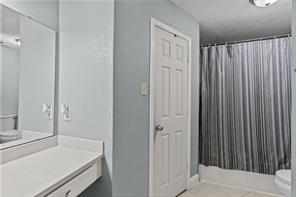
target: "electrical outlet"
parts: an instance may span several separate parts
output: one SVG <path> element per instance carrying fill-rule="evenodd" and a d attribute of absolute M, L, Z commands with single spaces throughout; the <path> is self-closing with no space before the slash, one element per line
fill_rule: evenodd
<path fill-rule="evenodd" d="M 42 111 L 45 115 L 45 116 L 48 120 L 52 120 L 53 119 L 54 111 L 53 106 L 48 104 L 43 104 L 42 107 Z"/>
<path fill-rule="evenodd" d="M 71 119 L 71 112 L 69 106 L 68 106 L 64 104 L 62 104 L 61 107 L 61 111 L 63 118 L 64 121 L 70 121 Z"/>

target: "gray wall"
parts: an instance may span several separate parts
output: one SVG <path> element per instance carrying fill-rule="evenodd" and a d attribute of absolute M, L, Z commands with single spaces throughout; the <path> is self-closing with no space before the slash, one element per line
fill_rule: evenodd
<path fill-rule="evenodd" d="M 292 71 L 292 96 L 293 100 L 292 98 L 292 130 L 291 128 L 292 136 L 292 183 L 293 186 L 292 191 L 292 197 L 296 197 L 296 0 L 293 0 L 293 6 L 292 10 L 293 10 L 292 16 L 293 24 L 292 30 L 293 34 L 293 43 L 292 41 L 293 47 L 293 53 L 292 51 L 293 56 L 292 59 L 293 57 L 292 64 L 293 62 Z"/>
<path fill-rule="evenodd" d="M 0 92 L 1 96 L 0 115 L 17 114 L 18 112 L 18 102 L 19 92 L 18 94 L 19 88 L 18 89 L 19 83 L 19 49 L 2 46 L 0 46 L 0 50 L 1 60 L 0 65 L 1 75 L 0 73 L 1 79 Z"/>
<path fill-rule="evenodd" d="M 44 24 L 54 29 L 54 30 L 58 30 L 59 24 L 59 0 L 0 0 L 0 4 L 1 3 L 25 15 L 29 16 L 43 24 Z"/>
<path fill-rule="evenodd" d="M 198 99 L 199 71 L 199 25 L 192 17 L 188 15 L 169 0 L 144 1 L 117 0 L 115 3 L 115 34 L 114 57 L 114 111 L 113 118 L 114 122 L 113 139 L 114 146 L 113 151 L 113 196 L 139 196 L 143 197 L 148 195 L 149 131 L 149 96 L 141 96 L 139 91 L 141 82 L 149 82 L 150 34 L 150 18 L 153 17 L 171 26 L 188 35 L 193 39 L 192 62 L 193 71 L 192 74 L 192 116 L 191 171 L 191 175 L 197 174 L 198 148 L 198 111 L 199 103 Z"/>
<path fill-rule="evenodd" d="M 60 3 L 60 60 L 59 93 L 60 97 L 59 104 L 66 104 L 70 107 L 71 113 L 71 121 L 64 121 L 60 114 L 58 134 L 63 135 L 104 141 L 104 152 L 105 156 L 103 166 L 103 176 L 91 187 L 80 196 L 103 196 L 107 197 L 112 195 L 112 185 L 111 181 L 112 173 L 112 130 L 113 124 L 112 119 L 113 107 L 113 42 L 114 20 L 114 0 L 102 1 L 74 1 L 62 0 Z"/>
<path fill-rule="evenodd" d="M 22 42 L 20 49 L 20 73 L 19 78 L 20 82 L 19 87 L 19 131 L 25 130 L 45 132 L 51 134 L 53 133 L 54 124 L 53 119 L 48 119 L 42 110 L 42 104 L 48 104 L 54 106 L 55 86 L 55 61 L 56 33 L 55 31 L 28 18 L 21 16 L 20 19 L 20 37 Z"/>

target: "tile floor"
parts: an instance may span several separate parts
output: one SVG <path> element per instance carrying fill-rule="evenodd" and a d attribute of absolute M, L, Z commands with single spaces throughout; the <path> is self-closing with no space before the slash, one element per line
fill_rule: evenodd
<path fill-rule="evenodd" d="M 181 194 L 177 197 L 282 197 L 278 195 L 272 195 L 261 193 L 245 190 L 240 189 L 236 188 L 223 186 L 209 183 L 201 183 L 201 184 L 192 189 Z"/>

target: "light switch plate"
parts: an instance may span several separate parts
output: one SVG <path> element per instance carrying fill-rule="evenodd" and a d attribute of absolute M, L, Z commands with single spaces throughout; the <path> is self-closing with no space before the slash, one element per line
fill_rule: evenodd
<path fill-rule="evenodd" d="M 147 96 L 149 93 L 149 87 L 148 83 L 141 83 L 141 95 L 143 96 Z"/>

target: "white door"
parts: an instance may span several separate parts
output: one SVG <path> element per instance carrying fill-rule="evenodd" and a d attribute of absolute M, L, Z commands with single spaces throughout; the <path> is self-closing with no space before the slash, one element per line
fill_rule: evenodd
<path fill-rule="evenodd" d="M 188 130 L 188 77 L 189 69 L 188 56 L 189 42 L 186 40 L 163 29 L 157 27 L 155 28 L 154 53 L 154 87 L 155 93 L 154 97 L 155 103 L 154 109 L 155 113 L 154 144 L 154 196 L 161 196 L 172 197 L 177 195 L 186 189 L 186 174 Z"/>

